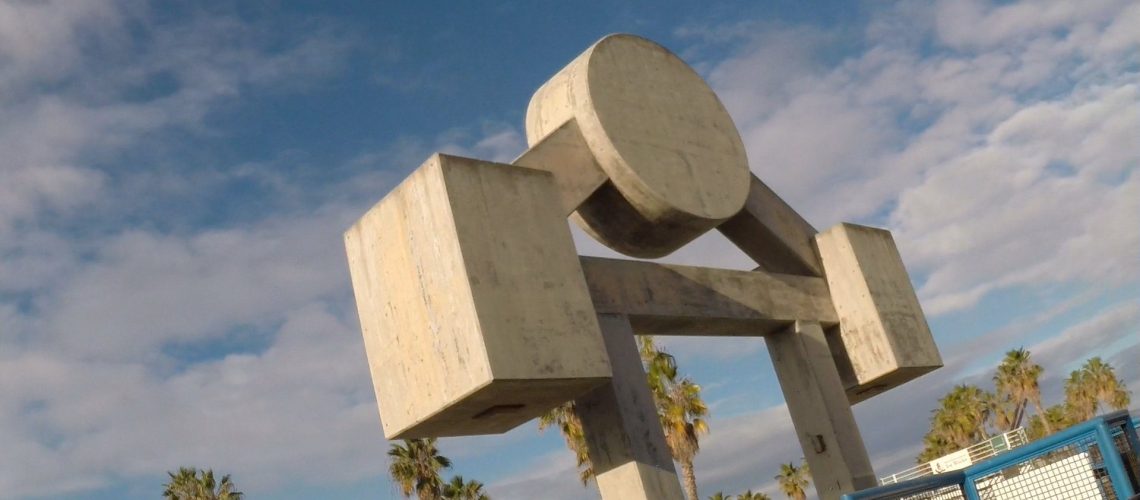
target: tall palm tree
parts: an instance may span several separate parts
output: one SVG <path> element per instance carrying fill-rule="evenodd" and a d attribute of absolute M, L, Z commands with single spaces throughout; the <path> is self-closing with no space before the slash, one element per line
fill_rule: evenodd
<path fill-rule="evenodd" d="M 981 439 L 986 439 L 990 437 L 986 429 L 986 423 L 990 418 L 990 408 L 989 401 L 993 398 L 990 394 L 976 386 L 965 384 L 961 384 L 952 389 L 951 396 L 957 412 L 961 414 L 963 425 L 970 435 L 971 444 Z"/>
<path fill-rule="evenodd" d="M 1065 384 L 1066 403 L 1071 421 L 1075 423 L 1090 419 L 1100 411 L 1102 404 L 1113 409 L 1126 409 L 1130 402 L 1130 394 L 1123 381 L 1116 376 L 1113 367 L 1098 357 L 1088 359 L 1081 368 L 1072 372 Z"/>
<path fill-rule="evenodd" d="M 1093 357 L 1086 361 L 1082 369 L 1086 374 L 1086 382 L 1091 385 L 1091 392 L 1095 395 L 1097 403 L 1102 403 L 1107 407 L 1117 410 L 1126 409 L 1130 403 L 1130 393 L 1122 380 L 1115 375 L 1114 368 L 1099 357 Z"/>
<path fill-rule="evenodd" d="M 180 467 L 177 474 L 169 472 L 170 480 L 164 486 L 163 498 L 174 500 L 239 500 L 243 497 L 243 493 L 236 491 L 229 474 L 224 475 L 219 482 L 215 481 L 213 469 L 207 469 L 200 471 L 193 467 Z"/>
<path fill-rule="evenodd" d="M 934 411 L 931 420 L 931 428 L 924 440 L 924 449 L 919 458 L 920 463 L 925 462 L 957 450 L 968 447 L 981 440 L 989 437 L 986 428 L 986 423 L 992 410 L 992 400 L 996 398 L 975 386 L 962 384 L 955 387 L 945 396 L 939 400 L 940 407 Z"/>
<path fill-rule="evenodd" d="M 465 481 L 462 476 L 457 475 L 452 477 L 450 481 L 444 485 L 442 498 L 446 499 L 465 500 L 490 500 L 483 490 L 484 485 L 480 482 L 475 480 Z"/>
<path fill-rule="evenodd" d="M 651 336 L 639 336 L 639 348 L 648 382 L 673 459 L 680 464 L 685 491 L 690 500 L 699 500 L 693 461 L 699 450 L 699 436 L 708 432 L 707 417 L 708 409 L 700 395 L 700 386 L 687 377 L 679 377 L 674 357 L 656 346 Z"/>
<path fill-rule="evenodd" d="M 1028 350 L 1021 348 L 1008 351 L 997 369 L 997 373 L 994 377 L 995 385 L 999 396 L 1008 396 L 1024 408 L 1025 402 L 1032 403 L 1038 415 L 1044 415 L 1045 411 L 1042 404 L 1040 390 L 1038 381 L 1043 370 L 1041 366 L 1032 361 Z M 1046 434 L 1052 434 L 1054 431 L 1047 419 L 1042 419 L 1043 424 Z M 1024 412 L 1023 410 L 1015 419 L 1015 424 L 1020 425 Z"/>
<path fill-rule="evenodd" d="M 781 490 L 789 499 L 796 500 L 806 500 L 806 490 L 810 483 L 810 474 L 805 463 L 799 468 L 792 463 L 781 464 L 779 472 L 775 477 Z"/>
<path fill-rule="evenodd" d="M 1086 379 L 1086 371 L 1079 369 L 1071 372 L 1065 383 L 1064 389 L 1065 393 L 1065 407 L 1070 421 L 1075 423 L 1082 422 L 1091 418 L 1095 415 L 1098 405 L 1096 394 L 1091 390 L 1092 386 Z"/>
<path fill-rule="evenodd" d="M 1020 416 L 1024 409 L 1024 404 L 1019 404 L 1012 400 L 1009 395 L 999 395 L 996 393 L 985 392 L 985 403 L 988 408 L 989 420 L 998 433 L 1003 433 L 1011 431 L 1018 427 Z"/>
<path fill-rule="evenodd" d="M 699 435 L 708 433 L 708 426 L 705 418 L 709 410 L 700 396 L 700 387 L 686 377 L 678 381 L 670 383 L 666 399 L 661 402 L 660 414 L 667 442 L 674 458 L 681 466 L 684 485 L 689 498 L 695 500 L 699 499 L 697 489 L 693 461 L 699 450 Z"/>
<path fill-rule="evenodd" d="M 409 498 L 414 492 L 420 500 L 438 500 L 442 494 L 442 482 L 440 471 L 451 466 L 450 460 L 439 454 L 435 438 L 404 440 L 404 444 L 392 443 L 388 453 L 391 460 L 389 468 L 390 475 L 400 487 L 403 495 Z"/>
<path fill-rule="evenodd" d="M 539 417 L 539 431 L 554 426 L 558 427 L 565 440 L 567 446 L 575 455 L 580 480 L 585 487 L 594 477 L 595 473 L 589 455 L 582 423 L 576 412 L 574 402 L 570 401 L 552 409 Z"/>

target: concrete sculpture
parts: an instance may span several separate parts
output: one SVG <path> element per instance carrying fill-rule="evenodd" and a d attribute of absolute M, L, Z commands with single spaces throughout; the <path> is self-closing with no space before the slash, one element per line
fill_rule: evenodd
<path fill-rule="evenodd" d="M 941 366 L 941 360 L 890 232 L 847 223 L 819 234 L 750 171 L 741 139 L 725 108 L 704 81 L 680 59 L 654 42 L 626 34 L 603 38 L 550 79 L 534 95 L 527 110 L 526 131 L 530 149 L 509 165 L 443 155 L 432 156 L 344 234 L 352 280 L 385 436 L 395 438 L 502 433 L 567 401 L 576 400 L 603 498 L 681 499 L 682 495 L 637 353 L 634 334 L 764 336 L 800 441 L 822 498 L 873 485 L 875 478 L 850 406 Z M 634 257 L 661 257 L 715 228 L 759 264 L 750 272 L 577 256 L 569 234 L 567 216 L 604 245 Z"/>

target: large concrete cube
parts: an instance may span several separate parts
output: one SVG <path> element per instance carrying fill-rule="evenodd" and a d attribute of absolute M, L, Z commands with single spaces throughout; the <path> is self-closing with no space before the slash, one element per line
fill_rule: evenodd
<path fill-rule="evenodd" d="M 552 174 L 537 170 L 436 154 L 376 205 L 345 233 L 346 248 L 367 354 L 385 434 L 388 439 L 502 433 L 609 380 L 612 372 Z"/>
<path fill-rule="evenodd" d="M 885 230 L 852 224 L 843 223 L 817 235 L 816 241 L 834 305 L 840 321 L 838 336 L 832 335 L 828 339 L 837 360 L 849 360 L 849 365 L 840 362 L 838 367 L 851 402 L 858 402 L 906 382 L 942 366 L 942 361 L 910 280 L 890 232 Z"/>

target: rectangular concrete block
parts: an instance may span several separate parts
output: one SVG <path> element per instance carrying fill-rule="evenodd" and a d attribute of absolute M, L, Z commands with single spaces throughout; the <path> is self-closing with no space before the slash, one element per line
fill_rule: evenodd
<path fill-rule="evenodd" d="M 553 178 L 548 172 L 444 155 L 434 155 L 345 232 L 345 244 L 368 359 L 384 430 L 388 439 L 502 433 L 610 380 L 611 368 Z"/>
<path fill-rule="evenodd" d="M 942 361 L 910 280 L 890 232 L 880 229 L 844 223 L 817 235 L 816 242 L 834 305 L 839 318 L 838 337 L 829 337 L 837 359 L 849 359 L 849 365 L 840 364 L 839 369 L 851 402 L 857 402 L 899 385 L 942 366 Z"/>

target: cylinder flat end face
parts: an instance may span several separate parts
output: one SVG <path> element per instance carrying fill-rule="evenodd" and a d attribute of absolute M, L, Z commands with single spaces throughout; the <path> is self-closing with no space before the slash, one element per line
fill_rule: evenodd
<path fill-rule="evenodd" d="M 622 194 L 648 218 L 687 216 L 716 223 L 733 215 L 742 208 L 749 187 L 749 166 L 740 136 L 728 112 L 702 78 L 678 57 L 656 43 L 632 35 L 612 35 L 598 42 L 589 53 L 584 81 L 589 99 L 577 95 L 576 117 L 590 148 Z"/>
<path fill-rule="evenodd" d="M 733 121 L 718 98 L 698 74 L 671 52 L 654 42 L 636 36 L 619 34 L 605 37 L 569 63 L 535 92 L 528 107 L 526 121 L 527 141 L 534 146 L 571 119 L 576 121 L 583 141 L 620 196 L 593 196 L 580 205 L 576 221 L 598 240 L 613 249 L 631 256 L 666 255 L 735 214 L 744 206 L 750 184 L 750 174 L 744 147 Z"/>

